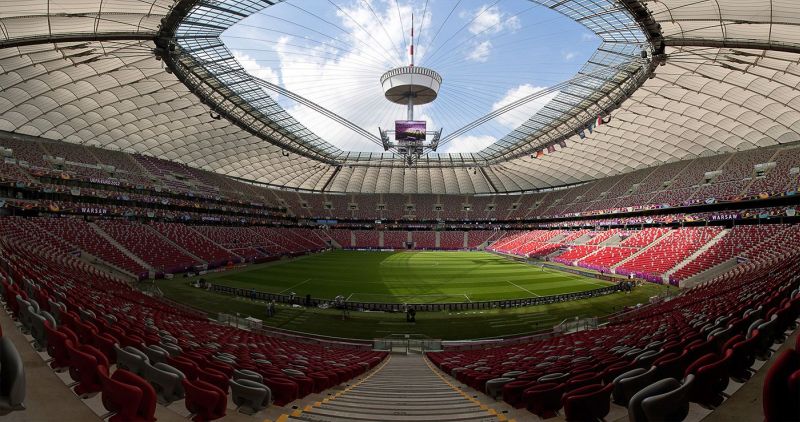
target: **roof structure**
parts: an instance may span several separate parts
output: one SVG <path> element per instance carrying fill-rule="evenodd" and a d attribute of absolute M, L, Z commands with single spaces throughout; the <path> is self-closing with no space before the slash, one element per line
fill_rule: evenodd
<path fill-rule="evenodd" d="M 578 74 L 548 105 L 515 130 L 481 152 L 466 154 L 428 154 L 411 168 L 392 154 L 341 151 L 303 126 L 277 104 L 238 64 L 218 37 L 224 29 L 271 4 L 253 0 L 42 0 L 18 1 L 0 0 L 0 130 L 122 151 L 148 154 L 223 174 L 287 188 L 334 191 L 408 193 L 499 193 L 553 188 L 692 157 L 800 141 L 800 13 L 791 0 L 560 0 L 534 1 L 576 20 L 601 37 L 601 46 Z M 609 122 L 588 133 L 584 128 L 600 114 Z"/>

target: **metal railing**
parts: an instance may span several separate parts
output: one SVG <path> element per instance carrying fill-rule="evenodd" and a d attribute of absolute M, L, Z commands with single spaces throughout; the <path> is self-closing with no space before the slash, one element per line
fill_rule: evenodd
<path fill-rule="evenodd" d="M 431 312 L 446 311 L 450 312 L 457 311 L 514 308 L 559 303 L 611 294 L 620 290 L 618 284 L 591 290 L 563 294 L 515 299 L 467 302 L 425 303 L 412 303 L 356 302 L 348 301 L 338 305 L 330 299 L 312 298 L 308 299 L 297 296 L 264 292 L 215 284 L 210 284 L 210 290 L 217 293 L 247 298 L 252 300 L 271 301 L 293 305 L 297 304 L 312 307 L 326 307 L 332 309 L 339 306 L 351 311 L 368 311 L 403 312 L 410 306 L 417 312 L 426 311 Z"/>
<path fill-rule="evenodd" d="M 422 354 L 429 351 L 438 351 L 442 350 L 442 340 L 438 339 L 431 339 L 424 335 L 418 334 L 392 334 L 390 335 L 373 341 L 373 349 L 395 353 L 412 354 L 410 353 Z"/>

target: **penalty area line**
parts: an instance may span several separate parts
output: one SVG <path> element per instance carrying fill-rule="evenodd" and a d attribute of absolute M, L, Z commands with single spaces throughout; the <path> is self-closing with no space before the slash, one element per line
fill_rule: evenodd
<path fill-rule="evenodd" d="M 541 296 L 533 292 L 510 281 L 506 281 L 510 284 L 524 291 L 528 292 L 528 293 L 537 297 L 541 297 Z"/>
<path fill-rule="evenodd" d="M 283 294 L 283 293 L 291 290 L 301 285 L 302 285 L 311 280 L 311 278 L 309 278 L 295 285 L 283 290 L 277 294 Z"/>

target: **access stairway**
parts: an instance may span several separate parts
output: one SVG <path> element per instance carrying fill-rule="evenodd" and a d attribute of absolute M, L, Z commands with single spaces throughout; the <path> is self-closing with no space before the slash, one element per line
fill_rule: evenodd
<path fill-rule="evenodd" d="M 449 385 L 428 365 L 421 355 L 392 355 L 385 364 L 360 382 L 330 397 L 277 420 L 327 422 L 368 421 L 506 421 L 506 417 Z"/>

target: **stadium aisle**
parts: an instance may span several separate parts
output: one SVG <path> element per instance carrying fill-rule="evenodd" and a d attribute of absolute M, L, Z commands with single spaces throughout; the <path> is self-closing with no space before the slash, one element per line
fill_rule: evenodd
<path fill-rule="evenodd" d="M 68 389 L 48 365 L 37 354 L 26 338 L 20 331 L 5 311 L 0 311 L 0 323 L 3 335 L 10 339 L 20 354 L 25 368 L 27 388 L 25 402 L 26 410 L 13 412 L 4 415 L 0 412 L 0 419 L 4 422 L 38 422 L 48 420 L 68 422 L 101 421 L 80 399 Z M 57 402 L 57 406 L 52 405 Z"/>
<path fill-rule="evenodd" d="M 360 382 L 326 399 L 294 412 L 287 418 L 281 418 L 277 420 L 302 421 L 409 421 L 433 421 L 450 420 L 473 421 L 504 421 L 509 420 L 506 416 L 483 404 L 470 395 L 455 388 L 428 365 L 421 355 L 393 355 L 375 372 Z"/>
<path fill-rule="evenodd" d="M 744 383 L 741 388 L 731 395 L 729 399 L 724 402 L 704 419 L 703 422 L 725 422 L 733 420 L 750 421 L 760 421 L 764 419 L 763 408 L 763 393 L 764 381 L 770 368 L 774 363 L 777 357 L 785 350 L 795 346 L 798 335 L 800 335 L 800 328 L 789 335 L 782 345 L 778 346 L 773 345 L 772 348 L 776 350 L 770 358 L 753 376 L 748 382 Z"/>

